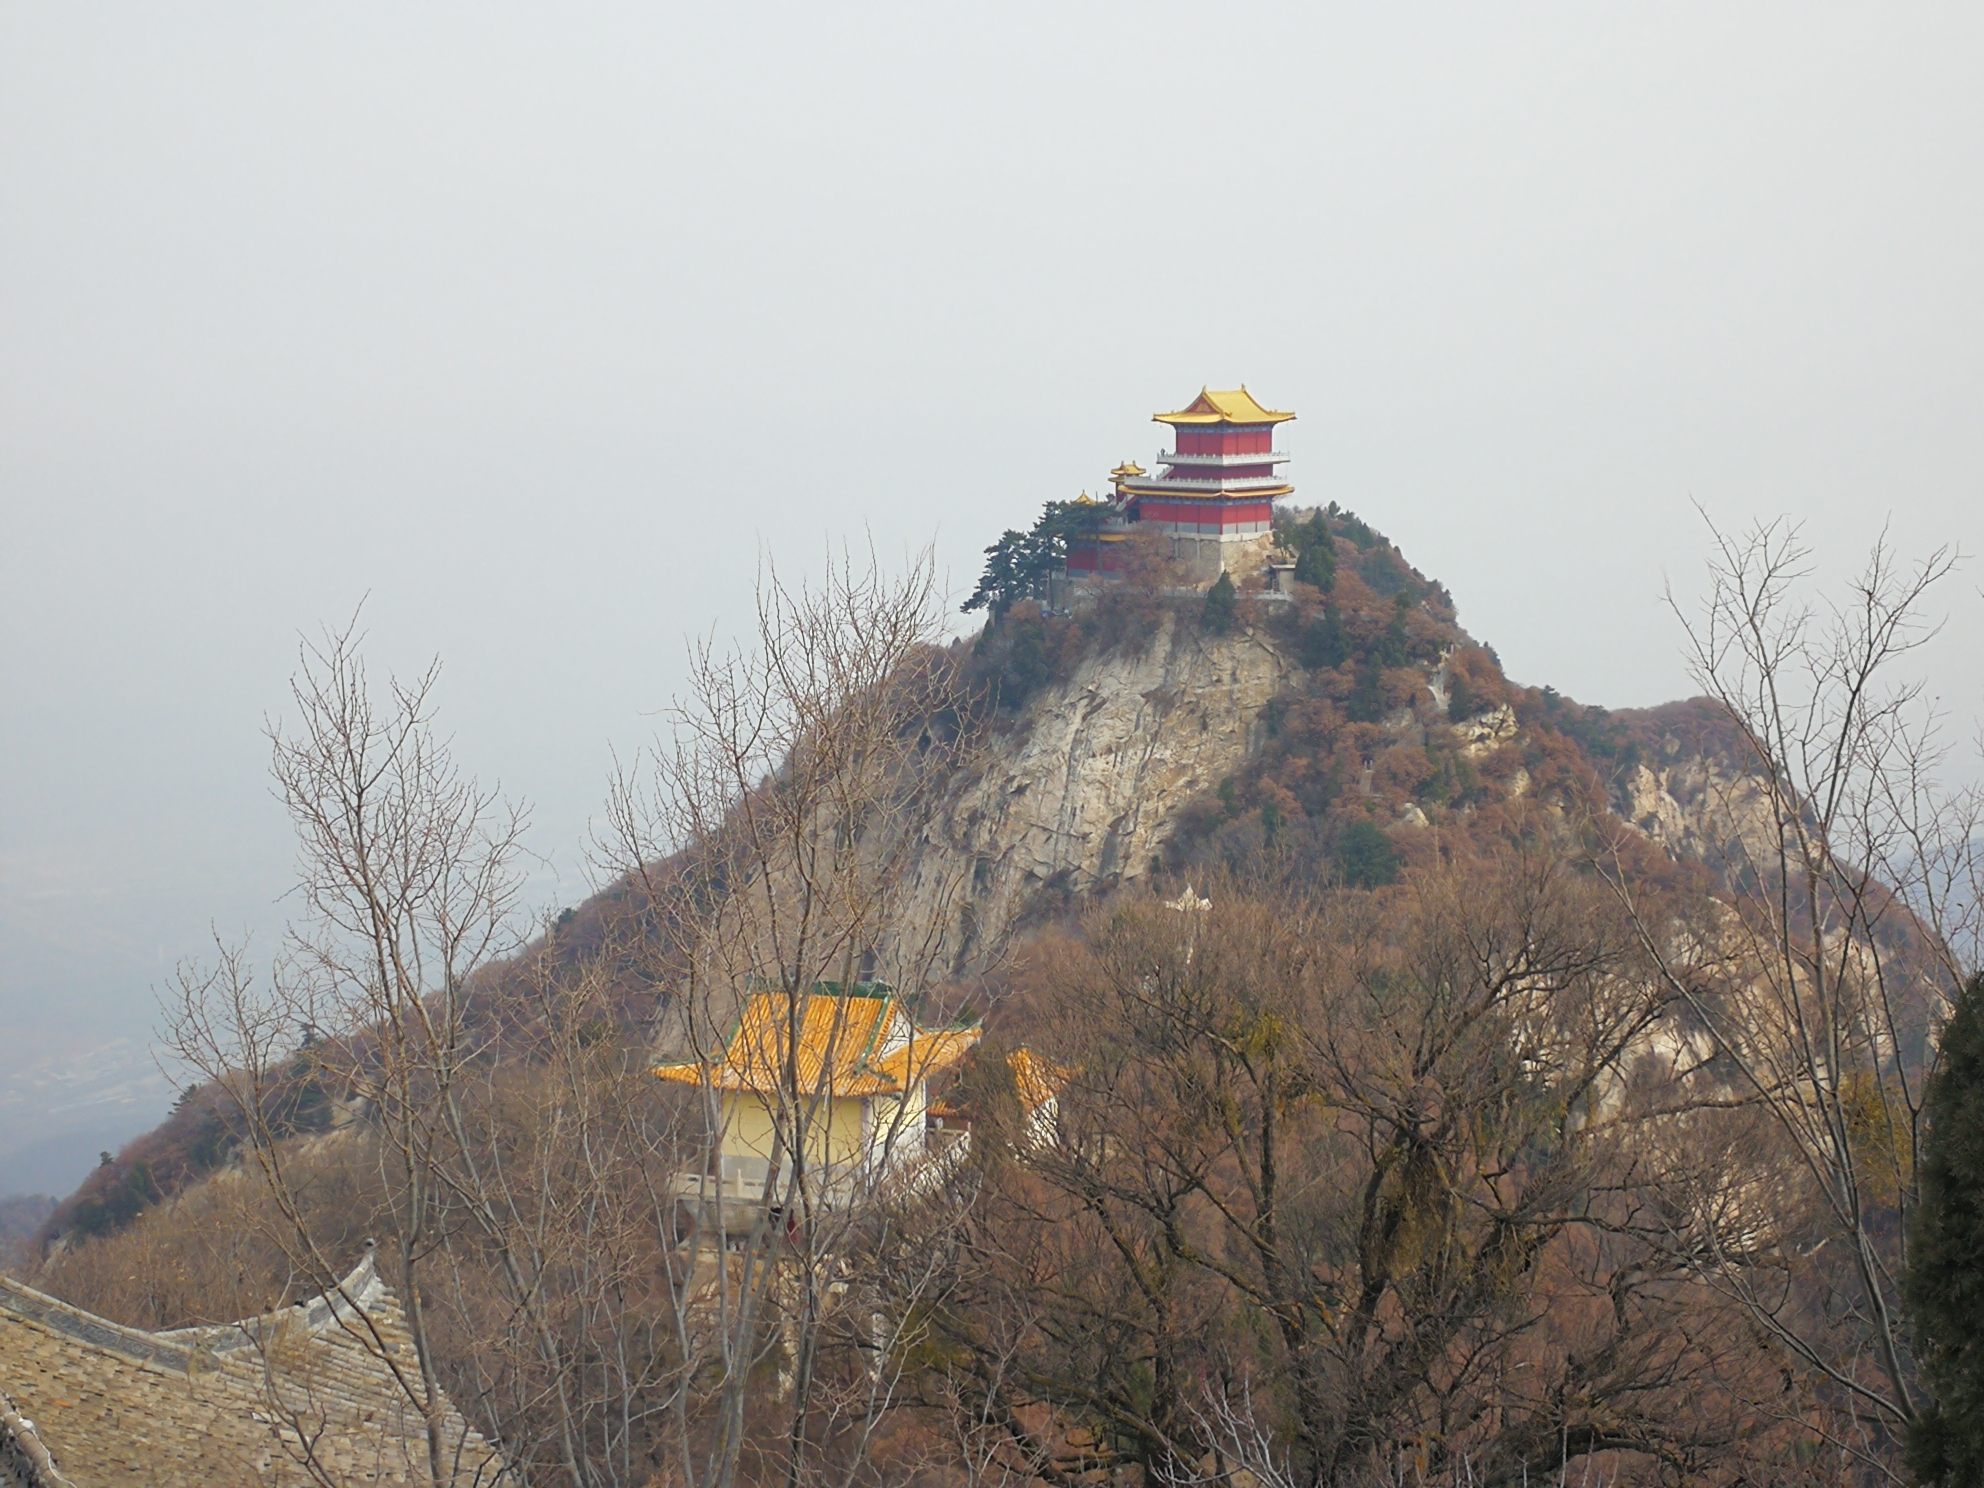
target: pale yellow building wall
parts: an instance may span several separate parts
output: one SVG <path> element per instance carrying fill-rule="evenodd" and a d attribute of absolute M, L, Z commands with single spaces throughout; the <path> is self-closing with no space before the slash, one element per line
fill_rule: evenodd
<path fill-rule="evenodd" d="M 871 1103 L 869 1140 L 878 1158 L 885 1153 L 891 1162 L 922 1153 L 924 1148 L 927 1104 L 925 1086 L 918 1084 L 912 1086 L 905 1096 L 877 1098 Z"/>
<path fill-rule="evenodd" d="M 823 1123 L 815 1122 L 815 1130 L 821 1131 L 825 1140 L 827 1161 L 836 1164 L 854 1163 L 863 1157 L 862 1101 L 858 1099 L 838 1099 L 827 1103 L 827 1120 Z"/>
<path fill-rule="evenodd" d="M 768 1161 L 775 1147 L 775 1130 L 770 1108 L 758 1097 L 727 1093 L 724 1097 L 724 1127 L 722 1146 L 726 1155 L 752 1155 Z"/>
<path fill-rule="evenodd" d="M 838 1165 L 857 1161 L 863 1154 L 862 1099 L 838 1098 L 816 1102 L 807 1125 L 808 1161 Z M 727 1155 L 750 1155 L 769 1162 L 777 1144 L 773 1104 L 757 1094 L 730 1094 L 724 1098 L 725 1130 L 722 1147 Z"/>

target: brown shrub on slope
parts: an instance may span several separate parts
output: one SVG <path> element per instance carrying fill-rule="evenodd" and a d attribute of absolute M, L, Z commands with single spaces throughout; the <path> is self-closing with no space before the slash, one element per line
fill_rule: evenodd
<path fill-rule="evenodd" d="M 1011 1459 L 1037 1462 L 1055 1446 L 1028 1410 L 1049 1407 L 1057 1435 L 1093 1442 L 1091 1468 L 1137 1464 L 1147 1480 L 1190 1477 L 1216 1451 L 1268 1481 L 1340 1484 L 1417 1479 L 1508 1483 L 1597 1470 L 1605 1481 L 1742 1481 L 1750 1453 L 1778 1451 L 1775 1358 L 1671 1243 L 1658 1176 L 1644 1165 L 1678 1090 L 1645 1060 L 1671 1004 L 1615 899 L 1548 847 L 1474 857 L 1375 893 L 1306 898 L 1213 885 L 1208 907 L 1141 899 L 1092 914 L 1079 936 L 1043 945 L 1000 1027 L 1062 1069 L 1057 1143 L 981 1150 L 983 1187 L 933 1347 L 947 1391 L 1008 1434 Z"/>

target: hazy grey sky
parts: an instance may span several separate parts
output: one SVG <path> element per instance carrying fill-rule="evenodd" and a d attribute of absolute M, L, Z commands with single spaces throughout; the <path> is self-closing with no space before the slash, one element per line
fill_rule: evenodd
<path fill-rule="evenodd" d="M 762 547 L 795 566 L 865 529 L 888 551 L 932 538 L 961 590 L 987 541 L 1161 442 L 1150 413 L 1238 380 L 1300 418 L 1285 435 L 1302 498 L 1343 501 L 1395 537 L 1519 678 L 1615 707 L 1684 691 L 1662 577 L 1694 585 L 1705 542 L 1691 499 L 1727 522 L 1790 512 L 1843 568 L 1891 514 L 1900 545 L 1979 547 L 1984 353 L 1984 9 L 1890 5 L 1133 5 L 365 6 L 315 7 L 7 5 L 0 16 L 0 1040 L 38 1055 L 149 1027 L 152 985 L 217 922 L 272 932 L 290 851 L 265 785 L 261 718 L 281 708 L 298 631 L 364 611 L 381 664 L 444 657 L 443 713 L 473 767 L 535 802 L 546 901 L 582 895 L 578 848 L 615 744 L 637 743 L 678 678 L 683 635 L 737 618 Z M 1973 718 L 1984 649 L 1975 568 L 1945 595 L 1958 625 L 1930 659 L 1951 706 Z"/>

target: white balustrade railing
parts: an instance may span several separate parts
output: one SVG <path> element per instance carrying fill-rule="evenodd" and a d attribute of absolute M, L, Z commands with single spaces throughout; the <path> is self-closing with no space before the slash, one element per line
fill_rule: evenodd
<path fill-rule="evenodd" d="M 1175 465 L 1221 466 L 1288 463 L 1290 457 L 1279 450 L 1244 454 L 1212 453 L 1161 452 L 1156 458 L 1164 464 Z"/>
<path fill-rule="evenodd" d="M 1207 477 L 1167 476 L 1136 482 L 1138 492 L 1174 490 L 1181 492 L 1207 492 L 1242 491 L 1284 486 L 1287 482 L 1278 474 L 1245 476 Z"/>
<path fill-rule="evenodd" d="M 863 1195 L 892 1191 L 898 1195 L 925 1192 L 950 1172 L 969 1150 L 969 1132 L 929 1132 L 925 1143 L 873 1161 L 819 1165 L 808 1168 L 805 1183 L 814 1201 L 833 1207 L 845 1206 Z M 750 1156 L 724 1155 L 716 1173 L 685 1171 L 672 1175 L 671 1190 L 679 1199 L 752 1205 L 783 1202 L 791 1191 L 792 1175 L 788 1168 L 767 1196 L 768 1161 Z"/>

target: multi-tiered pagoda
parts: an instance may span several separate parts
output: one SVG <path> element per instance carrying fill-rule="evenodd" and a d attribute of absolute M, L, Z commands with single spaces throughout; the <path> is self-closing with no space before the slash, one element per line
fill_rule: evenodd
<path fill-rule="evenodd" d="M 1265 410 L 1244 387 L 1230 391 L 1204 390 L 1185 410 L 1155 414 L 1153 420 L 1173 427 L 1177 449 L 1157 455 L 1164 471 L 1155 477 L 1126 473 L 1116 486 L 1126 504 L 1134 503 L 1133 520 L 1156 524 L 1173 532 L 1225 538 L 1262 535 L 1271 530 L 1273 501 L 1294 491 L 1275 471 L 1288 457 L 1272 448 L 1275 426 L 1294 417 L 1293 413 Z"/>
<path fill-rule="evenodd" d="M 1112 570 L 1111 544 L 1125 539 L 1130 523 L 1148 524 L 1173 535 L 1174 557 L 1189 558 L 1215 572 L 1228 566 L 1222 545 L 1259 541 L 1272 530 L 1273 502 L 1294 490 L 1276 471 L 1289 457 L 1273 448 L 1274 427 L 1295 415 L 1263 408 L 1243 386 L 1236 390 L 1203 390 L 1186 408 L 1153 416 L 1174 429 L 1176 449 L 1156 456 L 1162 472 L 1154 476 L 1128 461 L 1111 472 L 1114 512 L 1094 540 L 1070 542 L 1068 568 L 1071 577 Z"/>

